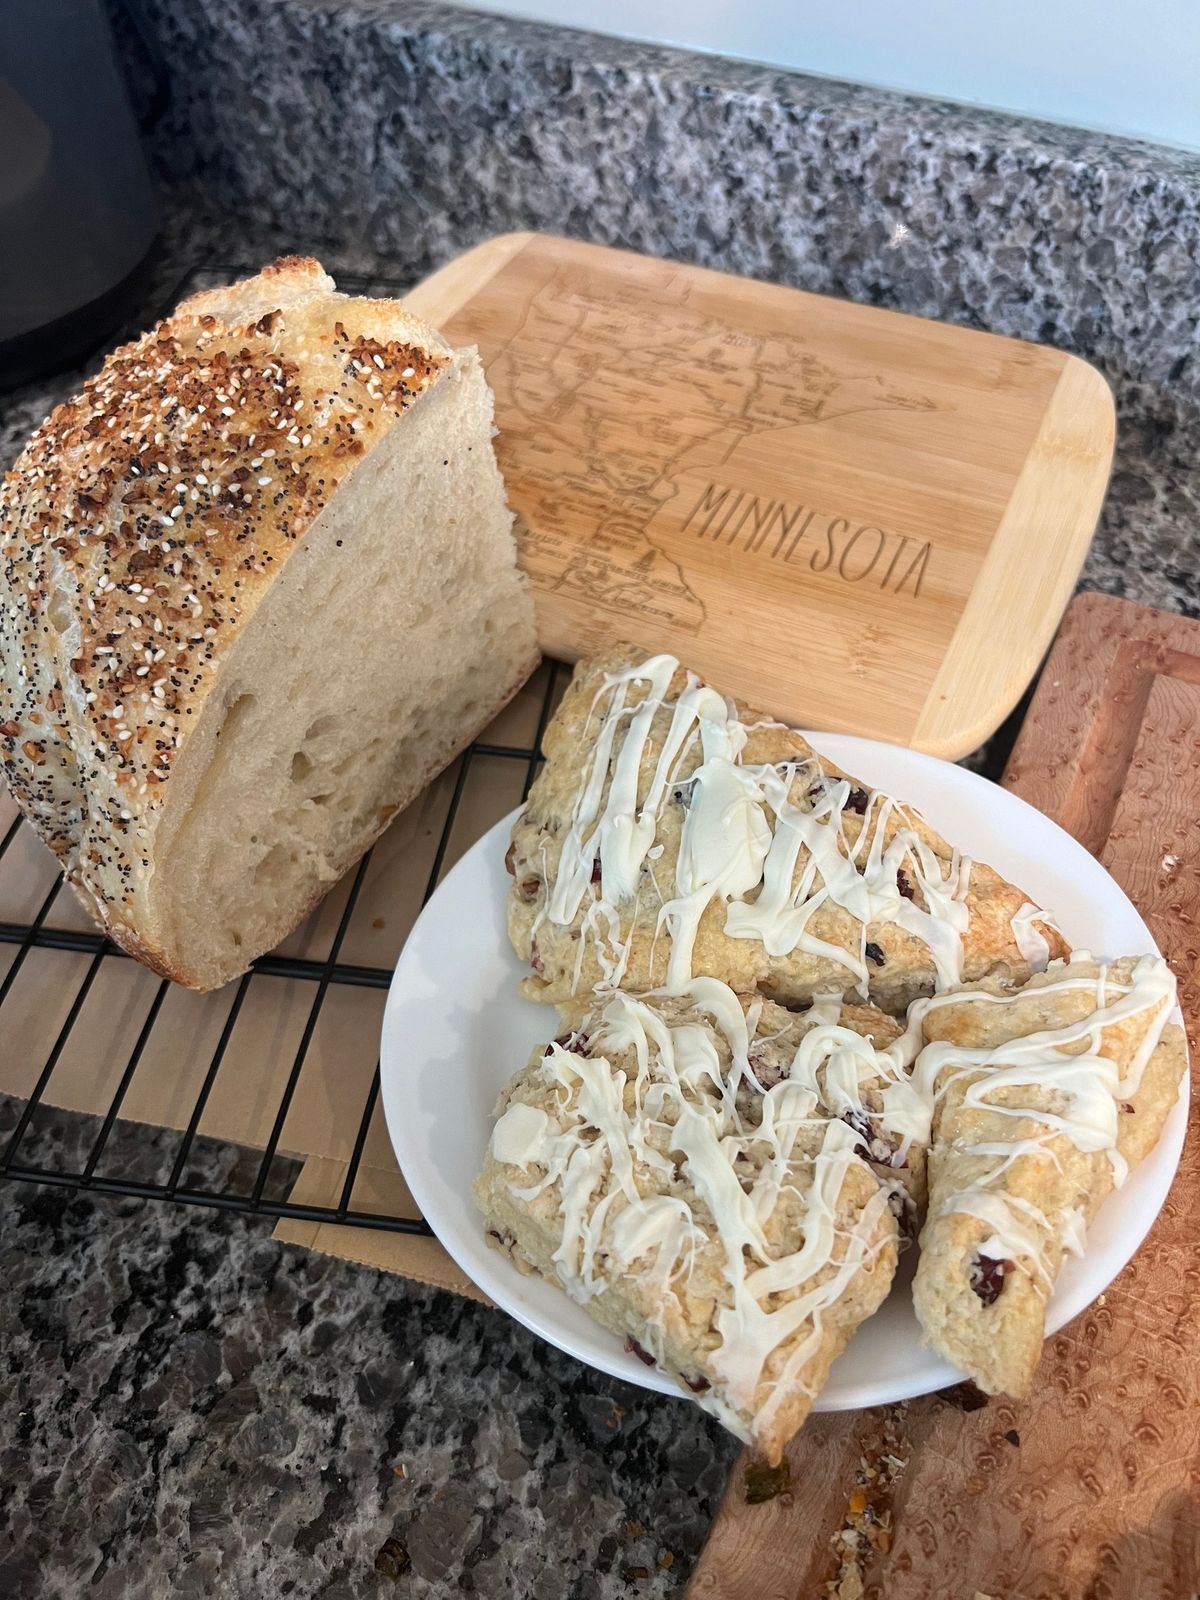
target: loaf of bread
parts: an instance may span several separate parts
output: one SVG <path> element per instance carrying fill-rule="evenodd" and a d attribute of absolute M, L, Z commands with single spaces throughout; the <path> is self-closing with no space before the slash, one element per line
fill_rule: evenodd
<path fill-rule="evenodd" d="M 510 517 L 492 448 L 493 401 L 475 349 L 455 350 L 396 302 L 340 296 L 317 262 L 288 257 L 241 284 L 196 295 L 141 339 L 122 348 L 38 429 L 4 482 L 0 505 L 0 754 L 12 794 L 111 939 L 163 975 L 202 990 L 222 985 L 287 934 L 388 823 L 485 725 L 531 673 L 538 657 L 530 592 L 516 564 Z"/>

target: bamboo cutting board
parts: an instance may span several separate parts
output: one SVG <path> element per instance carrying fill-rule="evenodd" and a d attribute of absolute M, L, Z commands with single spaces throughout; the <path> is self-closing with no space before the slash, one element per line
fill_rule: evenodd
<path fill-rule="evenodd" d="M 788 1450 L 793 1490 L 762 1506 L 747 1506 L 740 1467 L 734 1473 L 688 1592 L 689 1600 L 811 1600 L 843 1595 L 868 1600 L 1193 1600 L 1200 1592 L 1200 1196 L 1200 1076 L 1194 1072 L 1200 1029 L 1200 624 L 1099 595 L 1082 595 L 1069 608 L 1003 782 L 1067 828 L 1099 858 L 1136 902 L 1177 975 L 1193 1061 L 1191 1120 L 1180 1168 L 1163 1211 L 1137 1255 L 1096 1303 L 1048 1341 L 1033 1393 L 1026 1401 L 987 1400 L 968 1386 L 893 1407 L 812 1418 Z"/>
<path fill-rule="evenodd" d="M 744 699 L 793 723 L 862 733 L 957 758 L 987 738 L 1020 696 L 1044 653 L 1074 585 L 1103 500 L 1114 443 L 1113 401 L 1103 378 L 1081 360 L 1043 347 L 556 237 L 515 233 L 489 241 L 449 264 L 408 296 L 409 306 L 439 324 L 455 343 L 478 343 L 496 396 L 497 452 L 517 519 L 523 563 L 534 583 L 543 648 L 569 661 L 620 638 L 671 652 Z"/>

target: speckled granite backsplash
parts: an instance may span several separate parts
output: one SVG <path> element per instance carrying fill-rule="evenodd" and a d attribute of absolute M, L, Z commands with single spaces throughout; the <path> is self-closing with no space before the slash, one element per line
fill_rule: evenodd
<path fill-rule="evenodd" d="M 391 252 L 400 274 L 415 277 L 484 236 L 520 227 L 562 232 L 1056 344 L 1095 359 L 1108 374 L 1200 393 L 1200 157 L 749 65 L 401 0 L 145 0 L 168 67 L 172 105 L 157 137 L 162 169 L 257 220 L 292 230 L 298 239 L 356 243 Z"/>
<path fill-rule="evenodd" d="M 166 179 L 303 248 L 373 258 L 399 281 L 412 281 L 482 238 L 518 227 L 557 231 L 1057 345 L 1091 359 L 1114 384 L 1121 426 L 1112 492 L 1082 584 L 1200 615 L 1195 573 L 1200 555 L 1200 356 L 1200 156 L 745 64 L 403 0 L 143 0 L 166 67 L 171 101 L 154 139 Z M 145 64 L 131 39 L 127 55 L 135 75 Z"/>
<path fill-rule="evenodd" d="M 150 321 L 193 266 L 213 261 L 255 263 L 284 250 L 320 251 L 332 269 L 409 282 L 486 235 L 519 227 L 559 231 L 1057 344 L 1094 360 L 1116 387 L 1120 424 L 1113 482 L 1083 583 L 1200 616 L 1200 157 L 762 69 L 396 0 L 142 0 L 166 69 L 171 103 L 153 138 L 170 194 L 163 247 L 138 320 Z M 533 1600 L 679 1594 L 703 1538 L 737 1447 L 711 1419 L 678 1402 L 631 1390 L 563 1358 L 504 1317 L 452 1297 L 271 1242 L 265 1224 L 101 1196 L 0 1187 L 0 1598 L 154 1600 L 164 1594 L 342 1599 L 470 1593 Z M 78 375 L 67 374 L 0 400 L 0 466 Z M 38 1126 L 79 1165 L 91 1130 L 57 1113 Z M 401 1541 L 404 1561 L 374 1562 L 388 1536 Z M 204 1147 L 213 1173 L 237 1161 L 235 1152 Z M 145 61 L 123 31 L 132 70 L 143 81 Z M 14 1118 L 0 1104 L 0 1141 Z"/>

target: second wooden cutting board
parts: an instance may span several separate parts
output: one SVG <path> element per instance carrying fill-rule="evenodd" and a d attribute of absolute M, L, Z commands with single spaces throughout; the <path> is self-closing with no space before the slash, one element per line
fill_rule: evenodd
<path fill-rule="evenodd" d="M 671 652 L 749 702 L 790 721 L 862 733 L 957 758 L 988 737 L 1019 697 L 1039 663 L 1073 587 L 1102 503 L 1114 446 L 1112 397 L 1098 372 L 1077 359 L 1047 348 L 564 239 L 519 233 L 488 241 L 442 269 L 407 298 L 458 343 L 478 343 L 496 396 L 499 459 L 516 515 L 523 562 L 534 583 L 543 648 L 568 661 L 620 638 Z"/>

